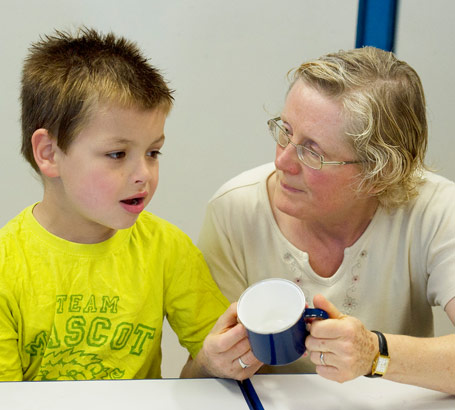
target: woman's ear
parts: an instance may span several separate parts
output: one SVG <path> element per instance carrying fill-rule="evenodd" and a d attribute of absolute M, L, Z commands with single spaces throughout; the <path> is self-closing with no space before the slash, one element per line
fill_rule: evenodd
<path fill-rule="evenodd" d="M 56 139 L 49 134 L 48 130 L 41 128 L 34 132 L 31 138 L 34 156 L 34 158 L 42 174 L 50 178 L 57 177 L 59 176 L 59 172 L 56 159 L 56 150 L 58 149 Z"/>

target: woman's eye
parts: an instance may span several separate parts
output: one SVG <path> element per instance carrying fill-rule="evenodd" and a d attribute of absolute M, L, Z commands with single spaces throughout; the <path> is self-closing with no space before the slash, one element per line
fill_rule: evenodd
<path fill-rule="evenodd" d="M 308 153 L 310 155 L 316 159 L 319 159 L 320 157 L 320 155 L 312 150 L 309 150 Z"/>
<path fill-rule="evenodd" d="M 157 150 L 152 150 L 154 151 L 149 151 L 148 154 L 149 157 L 156 159 L 162 154 L 161 152 Z"/>
<path fill-rule="evenodd" d="M 113 159 L 121 159 L 125 157 L 125 152 L 121 151 L 117 152 L 112 152 L 106 155 L 109 157 Z"/>
<path fill-rule="evenodd" d="M 320 150 L 317 145 L 312 142 L 306 142 L 308 143 L 304 144 L 305 148 L 307 148 L 312 155 L 318 157 L 322 154 L 319 153 Z"/>

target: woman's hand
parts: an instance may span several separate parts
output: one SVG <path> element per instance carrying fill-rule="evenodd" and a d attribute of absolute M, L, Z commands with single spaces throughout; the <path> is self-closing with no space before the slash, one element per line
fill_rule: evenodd
<path fill-rule="evenodd" d="M 316 373 L 328 379 L 340 382 L 344 382 L 366 374 L 370 373 L 373 361 L 379 349 L 377 336 L 366 329 L 364 325 L 356 318 L 341 314 L 332 303 L 328 301 L 321 295 L 315 295 L 314 300 L 314 306 L 324 310 L 330 315 L 328 320 L 315 320 L 309 326 L 310 334 L 306 340 L 306 347 L 310 352 L 310 359 L 316 366 Z M 321 361 L 321 353 L 324 354 Z"/>
<path fill-rule="evenodd" d="M 207 336 L 201 350 L 193 362 L 190 358 L 182 371 L 181 377 L 213 377 L 230 378 L 239 380 L 243 380 L 252 376 L 261 367 L 262 363 L 257 360 L 251 351 L 246 330 L 243 325 L 237 322 L 237 303 L 233 303 L 218 320 L 211 331 Z M 244 368 L 240 363 L 239 358 L 247 367 Z"/>

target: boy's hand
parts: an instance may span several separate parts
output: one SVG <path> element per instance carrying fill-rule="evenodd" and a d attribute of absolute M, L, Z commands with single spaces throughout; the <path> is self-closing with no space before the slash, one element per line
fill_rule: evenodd
<path fill-rule="evenodd" d="M 237 322 L 237 303 L 233 303 L 218 320 L 211 331 L 207 336 L 201 349 L 194 361 L 189 359 L 181 373 L 181 377 L 206 377 L 208 376 L 241 380 L 251 377 L 261 367 L 262 363 L 257 360 L 251 351 L 246 330 L 243 326 Z M 242 369 L 239 359 L 248 366 Z"/>

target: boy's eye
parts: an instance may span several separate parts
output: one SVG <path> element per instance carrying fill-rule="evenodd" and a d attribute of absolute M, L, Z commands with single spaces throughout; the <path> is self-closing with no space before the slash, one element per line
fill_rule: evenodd
<path fill-rule="evenodd" d="M 157 150 L 152 150 L 154 151 L 149 151 L 148 154 L 149 157 L 156 159 L 162 154 L 161 152 Z"/>
<path fill-rule="evenodd" d="M 121 151 L 117 151 L 119 152 L 112 152 L 107 154 L 107 156 L 113 159 L 120 159 L 125 157 L 125 152 Z"/>

